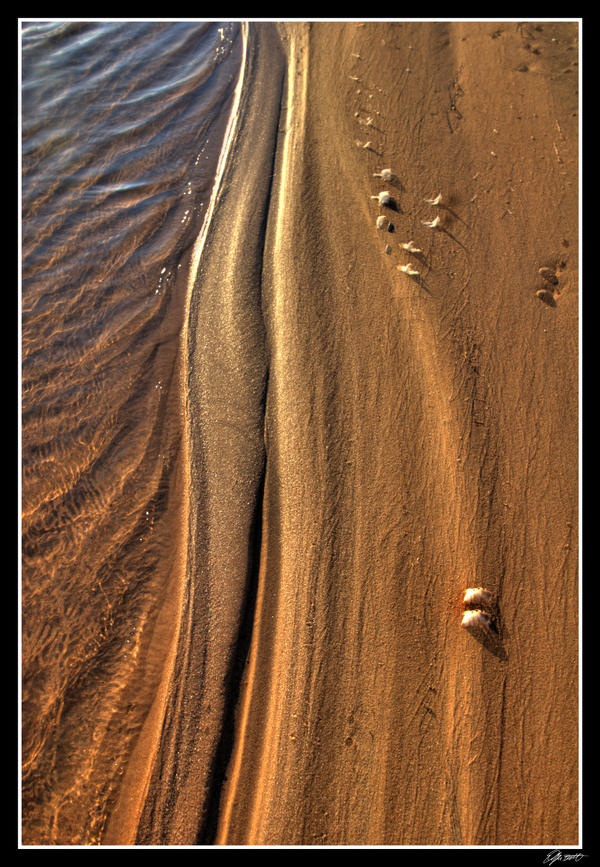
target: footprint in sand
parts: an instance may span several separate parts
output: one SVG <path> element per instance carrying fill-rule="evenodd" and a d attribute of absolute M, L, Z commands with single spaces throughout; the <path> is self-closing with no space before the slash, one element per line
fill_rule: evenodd
<path fill-rule="evenodd" d="M 536 290 L 536 296 L 543 302 L 550 306 L 555 307 L 557 299 L 560 293 L 559 284 L 559 276 L 566 268 L 566 261 L 557 256 L 545 261 L 548 263 L 538 268 L 538 275 L 548 284 Z"/>
<path fill-rule="evenodd" d="M 536 291 L 536 297 L 549 306 L 556 307 L 556 299 L 554 293 L 549 289 L 545 288 L 541 288 Z"/>
<path fill-rule="evenodd" d="M 550 267 L 544 266 L 538 269 L 538 273 L 549 283 L 553 285 L 558 285 L 558 277 L 557 277 L 554 269 Z"/>

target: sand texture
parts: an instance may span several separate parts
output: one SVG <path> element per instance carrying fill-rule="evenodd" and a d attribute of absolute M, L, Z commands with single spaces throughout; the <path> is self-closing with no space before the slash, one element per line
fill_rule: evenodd
<path fill-rule="evenodd" d="M 248 67 L 231 154 L 192 293 L 186 351 L 189 478 L 188 550 L 176 649 L 145 777 L 135 805 L 121 803 L 113 816 L 110 841 L 152 844 L 299 845 L 577 845 L 578 839 L 578 23 L 387 23 L 319 22 L 312 24 L 251 24 L 248 39 Z M 464 590 L 487 587 L 495 599 L 494 632 L 478 636 L 461 627 Z M 392 208 L 371 197 L 390 191 Z M 384 168 L 393 170 L 389 181 L 373 176 Z M 394 227 L 377 229 L 379 215 Z M 399 246 L 412 240 L 419 254 Z"/>

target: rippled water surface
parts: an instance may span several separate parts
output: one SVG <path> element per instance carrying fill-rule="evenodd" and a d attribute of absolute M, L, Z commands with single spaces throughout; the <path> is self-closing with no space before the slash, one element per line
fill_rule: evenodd
<path fill-rule="evenodd" d="M 189 258 L 206 209 L 240 64 L 241 38 L 238 24 L 183 22 L 103 22 L 24 23 L 22 27 L 22 679 L 23 843 L 99 843 L 128 758 L 150 705 L 161 670 L 169 629 L 156 620 L 180 556 L 178 467 L 182 433 L 179 346 Z"/>

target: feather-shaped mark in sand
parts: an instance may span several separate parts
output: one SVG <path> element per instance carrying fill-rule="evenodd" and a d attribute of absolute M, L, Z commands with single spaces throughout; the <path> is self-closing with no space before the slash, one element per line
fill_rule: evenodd
<path fill-rule="evenodd" d="M 442 220 L 438 214 L 433 220 L 429 221 L 422 221 L 423 225 L 429 228 L 440 228 Z"/>
<path fill-rule="evenodd" d="M 393 204 L 393 199 L 391 193 L 388 191 L 382 191 L 376 196 L 371 196 L 371 199 L 377 200 L 380 206 L 388 206 Z"/>
<path fill-rule="evenodd" d="M 397 266 L 397 270 L 407 274 L 409 276 L 420 276 L 420 272 L 412 268 L 410 264 L 402 265 Z"/>
<path fill-rule="evenodd" d="M 380 177 L 383 181 L 388 182 L 392 181 L 394 176 L 392 170 L 388 168 L 384 168 L 379 172 L 373 174 L 373 177 Z"/>
<path fill-rule="evenodd" d="M 416 246 L 412 240 L 400 243 L 400 247 L 410 253 L 417 254 L 422 253 L 422 250 Z"/>

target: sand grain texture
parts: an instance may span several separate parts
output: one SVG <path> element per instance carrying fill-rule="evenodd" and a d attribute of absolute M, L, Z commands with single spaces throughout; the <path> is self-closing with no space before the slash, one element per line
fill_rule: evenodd
<path fill-rule="evenodd" d="M 193 352 L 189 400 L 198 425 L 192 447 L 195 492 L 210 503 L 211 526 L 195 524 L 198 570 L 180 644 L 180 663 L 138 842 L 215 842 L 226 845 L 506 844 L 575 845 L 578 839 L 578 623 L 577 520 L 578 378 L 577 23 L 326 23 L 278 25 L 287 74 L 277 64 L 275 25 L 251 24 L 263 94 L 254 148 L 239 150 L 227 199 L 215 216 L 215 236 L 198 283 L 200 300 L 189 332 L 211 340 Z M 460 627 L 463 593 L 467 586 L 487 586 L 498 599 L 499 635 L 483 644 Z M 236 655 L 248 650 L 239 695 L 228 678 Z M 248 538 L 259 540 L 258 575 L 249 570 Z M 390 189 L 398 210 L 383 209 L 370 197 Z M 245 600 L 249 601 L 249 647 L 239 640 Z M 259 212 L 268 203 L 267 222 L 253 228 L 249 199 Z M 262 532 L 252 536 L 253 515 L 262 502 Z M 412 239 L 423 253 L 412 257 L 398 245 Z M 394 232 L 375 229 L 381 212 L 389 216 Z M 274 155 L 273 186 L 265 185 L 264 167 Z M 386 166 L 396 174 L 391 184 L 373 176 Z M 421 274 L 417 280 L 397 270 L 409 261 Z M 422 225 L 439 214 L 444 221 L 439 231 Z M 538 271 L 544 266 L 558 276 L 553 286 Z M 233 424 L 214 408 L 238 412 Z M 441 192 L 442 207 L 424 202 Z M 272 137 L 281 110 L 275 151 Z"/>

